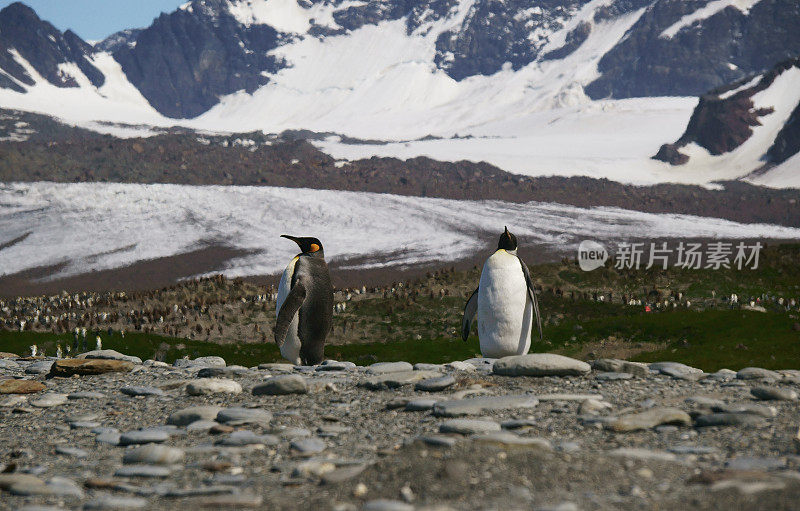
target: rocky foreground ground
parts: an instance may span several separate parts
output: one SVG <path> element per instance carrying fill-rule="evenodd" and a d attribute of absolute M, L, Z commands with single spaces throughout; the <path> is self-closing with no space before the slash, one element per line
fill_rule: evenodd
<path fill-rule="evenodd" d="M 800 385 L 800 371 L 772 371 L 756 368 L 710 374 L 670 361 L 647 365 L 608 359 L 586 363 L 557 355 L 537 354 L 495 360 L 475 359 L 443 365 L 382 363 L 366 367 L 332 360 L 314 368 L 271 363 L 252 367 L 228 366 L 218 357 L 176 361 L 174 365 L 141 360 L 104 349 L 73 359 L 32 359 L 3 354 L 0 371 L 0 509 L 324 509 L 343 510 L 548 509 L 555 510 L 636 509 L 796 509 L 800 493 L 797 390 Z"/>

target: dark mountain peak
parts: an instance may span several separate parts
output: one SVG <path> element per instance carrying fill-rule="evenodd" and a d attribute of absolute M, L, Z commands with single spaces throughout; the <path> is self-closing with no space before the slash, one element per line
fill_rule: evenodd
<path fill-rule="evenodd" d="M 34 20 L 41 21 L 34 9 L 21 2 L 13 2 L 1 10 L 0 11 L 0 20 L 4 17 L 13 17 L 18 20 Z"/>

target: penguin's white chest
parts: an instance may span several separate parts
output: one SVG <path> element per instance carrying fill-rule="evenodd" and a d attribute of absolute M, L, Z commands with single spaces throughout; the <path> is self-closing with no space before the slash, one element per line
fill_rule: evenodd
<path fill-rule="evenodd" d="M 501 248 L 487 260 L 483 268 L 479 285 L 477 318 L 480 347 L 482 356 L 496 358 L 527 353 L 531 345 L 530 336 L 533 316 L 532 305 L 528 295 L 527 284 L 519 259 Z"/>
<path fill-rule="evenodd" d="M 300 354 L 301 342 L 298 334 L 299 316 L 299 311 L 294 316 L 289 326 L 286 338 L 280 349 L 281 354 L 284 358 L 297 365 L 301 364 Z M 276 316 L 278 315 L 291 289 L 293 275 L 295 270 L 295 265 L 300 257 L 294 257 L 287 266 L 283 273 L 279 284 L 276 305 Z"/>

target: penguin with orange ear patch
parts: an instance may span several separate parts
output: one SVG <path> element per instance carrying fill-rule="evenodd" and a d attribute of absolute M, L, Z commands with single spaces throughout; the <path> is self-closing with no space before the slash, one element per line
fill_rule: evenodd
<path fill-rule="evenodd" d="M 283 273 L 278 290 L 276 313 L 277 317 L 274 335 L 282 356 L 294 364 L 313 365 L 321 363 L 324 358 L 324 343 L 332 327 L 333 305 L 333 289 L 328 268 L 324 258 L 323 244 L 316 238 L 281 235 L 299 245 L 301 252 L 291 260 Z"/>

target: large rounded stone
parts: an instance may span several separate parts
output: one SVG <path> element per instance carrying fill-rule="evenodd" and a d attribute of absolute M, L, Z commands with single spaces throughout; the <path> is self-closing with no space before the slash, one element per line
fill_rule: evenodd
<path fill-rule="evenodd" d="M 230 379 L 218 378 L 202 378 L 188 384 L 186 390 L 189 395 L 207 395 L 221 393 L 234 394 L 238 394 L 242 392 L 242 388 L 240 384 Z"/>
<path fill-rule="evenodd" d="M 143 446 L 133 449 L 125 453 L 123 460 L 123 464 L 141 464 L 170 465 L 183 462 L 185 454 L 182 449 L 156 444 L 148 444 Z"/>
<path fill-rule="evenodd" d="M 685 412 L 676 408 L 659 407 L 633 414 L 624 415 L 618 418 L 617 420 L 606 425 L 606 428 L 619 432 L 624 432 L 650 429 L 663 424 L 672 424 L 686 426 L 691 425 L 691 417 Z"/>
<path fill-rule="evenodd" d="M 509 376 L 578 376 L 590 373 L 591 367 L 587 363 L 561 355 L 545 353 L 546 354 L 533 354 L 505 357 L 496 361 L 493 366 L 493 374 Z"/>
<path fill-rule="evenodd" d="M 76 375 L 94 375 L 115 372 L 129 372 L 136 366 L 131 362 L 119 360 L 103 359 L 64 359 L 56 360 L 52 365 L 49 374 L 52 377 L 66 377 Z"/>
<path fill-rule="evenodd" d="M 444 433 L 453 433 L 465 435 L 487 433 L 501 430 L 501 426 L 497 422 L 489 420 L 467 419 L 454 419 L 443 422 L 439 427 L 439 432 Z"/>
<path fill-rule="evenodd" d="M 266 425 L 272 420 L 272 413 L 266 410 L 255 408 L 247 408 L 233 407 L 229 408 L 221 409 L 215 417 L 215 420 L 219 423 L 226 424 L 230 426 L 237 426 L 249 424 Z"/>
<path fill-rule="evenodd" d="M 305 379 L 299 375 L 286 375 L 282 376 L 277 376 L 269 379 L 263 383 L 255 386 L 252 390 L 252 395 L 277 395 L 300 394 L 304 394 L 308 392 L 308 386 Z"/>
<path fill-rule="evenodd" d="M 185 426 L 199 420 L 214 420 L 219 412 L 223 408 L 215 406 L 197 406 L 183 409 L 173 413 L 168 418 L 166 423 L 169 425 L 181 426 Z"/>
<path fill-rule="evenodd" d="M 105 349 L 101 350 L 95 350 L 84 353 L 74 357 L 78 359 L 97 359 L 118 360 L 127 361 L 136 364 L 142 364 L 142 360 L 138 357 L 123 354 L 111 349 Z"/>

